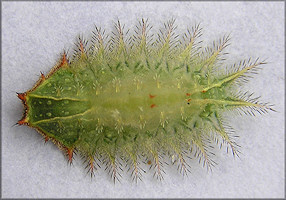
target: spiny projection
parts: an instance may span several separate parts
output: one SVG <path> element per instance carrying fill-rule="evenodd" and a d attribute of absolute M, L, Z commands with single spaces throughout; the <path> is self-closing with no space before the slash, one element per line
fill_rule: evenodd
<path fill-rule="evenodd" d="M 185 175 L 191 170 L 188 161 L 193 155 L 209 168 L 216 164 L 212 157 L 212 145 L 225 143 L 236 157 L 239 153 L 239 146 L 234 139 L 235 135 L 233 130 L 222 117 L 223 111 L 236 109 L 246 114 L 265 113 L 272 109 L 273 104 L 261 103 L 258 98 L 253 98 L 251 93 L 239 91 L 239 84 L 245 83 L 265 62 L 258 59 L 242 61 L 228 69 L 222 67 L 230 37 L 227 35 L 203 50 L 200 39 L 203 30 L 198 23 L 181 35 L 176 33 L 175 20 L 171 20 L 164 24 L 164 28 L 160 29 L 157 35 L 151 34 L 152 28 L 147 20 L 142 19 L 135 27 L 134 34 L 130 34 L 131 30 L 126 31 L 119 21 L 115 23 L 114 31 L 108 36 L 103 29 L 96 27 L 92 34 L 91 41 L 78 37 L 73 55 L 69 58 L 64 51 L 59 62 L 47 75 L 41 74 L 40 79 L 33 88 L 24 93 L 18 93 L 18 97 L 22 100 L 25 108 L 24 116 L 17 124 L 30 126 L 43 135 L 46 141 L 51 140 L 67 155 L 69 162 L 73 160 L 75 152 L 79 152 L 84 159 L 89 172 L 93 175 L 96 169 L 103 164 L 114 181 L 119 180 L 120 173 L 124 168 L 122 163 L 125 163 L 131 174 L 133 180 L 142 180 L 142 175 L 146 171 L 141 167 L 144 163 L 152 169 L 156 178 L 162 179 L 166 160 L 176 163 L 180 172 Z"/>

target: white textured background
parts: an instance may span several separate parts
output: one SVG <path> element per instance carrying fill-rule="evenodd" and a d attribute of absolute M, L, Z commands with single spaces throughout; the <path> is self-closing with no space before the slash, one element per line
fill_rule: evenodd
<path fill-rule="evenodd" d="M 217 198 L 226 197 L 234 198 L 243 197 L 284 197 L 284 90 L 284 21 L 284 2 L 142 2 L 42 2 L 2 2 L 2 197 L 19 198 L 32 198 L 44 197 L 48 198 L 73 197 L 77 198 L 84 197 L 94 198 L 99 197 L 201 197 Z M 263 97 L 262 100 L 275 104 L 275 108 L 278 112 L 256 117 L 236 116 L 231 115 L 232 125 L 240 136 L 239 143 L 242 147 L 241 159 L 235 159 L 224 150 L 218 152 L 216 160 L 219 164 L 210 172 L 198 165 L 195 158 L 192 163 L 192 172 L 187 178 L 183 178 L 180 174 L 173 170 L 168 170 L 163 183 L 152 179 L 147 174 L 143 182 L 136 185 L 128 179 L 128 175 L 124 175 L 121 183 L 115 185 L 102 170 L 97 173 L 95 180 L 91 180 L 85 173 L 80 160 L 76 160 L 73 167 L 68 166 L 66 159 L 60 151 L 50 142 L 45 145 L 41 136 L 32 129 L 25 127 L 11 126 L 21 118 L 23 110 L 21 103 L 17 98 L 15 92 L 23 92 L 31 88 L 38 79 L 40 71 L 47 73 L 56 61 L 63 49 L 71 48 L 75 38 L 80 33 L 88 35 L 96 24 L 103 27 L 110 28 L 115 20 L 119 19 L 128 27 L 133 27 L 134 23 L 143 17 L 149 18 L 149 22 L 154 25 L 154 29 L 159 28 L 164 22 L 172 17 L 176 18 L 179 33 L 197 22 L 201 22 L 204 34 L 203 39 L 209 42 L 231 31 L 232 44 L 228 49 L 230 63 L 249 57 L 255 57 L 268 58 L 269 64 L 265 65 L 258 75 L 248 83 L 248 89 Z"/>

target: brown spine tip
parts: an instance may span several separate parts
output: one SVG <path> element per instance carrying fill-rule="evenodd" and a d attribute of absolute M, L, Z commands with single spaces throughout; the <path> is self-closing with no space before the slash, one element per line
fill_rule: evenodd
<path fill-rule="evenodd" d="M 186 96 L 191 96 L 191 94 L 190 93 L 186 93 Z"/>
<path fill-rule="evenodd" d="M 24 118 L 20 120 L 16 123 L 19 125 L 28 125 L 28 121 L 27 123 L 26 118 Z"/>
<path fill-rule="evenodd" d="M 34 91 L 37 87 L 41 85 L 46 79 L 45 75 L 41 72 L 41 74 L 37 82 L 33 87 L 33 88 L 26 92 L 27 93 Z"/>
<path fill-rule="evenodd" d="M 45 144 L 49 139 L 49 137 L 47 136 L 45 136 Z"/>
<path fill-rule="evenodd" d="M 156 104 L 153 104 L 149 107 L 153 108 L 156 107 Z"/>
<path fill-rule="evenodd" d="M 25 107 L 25 111 L 23 115 L 22 119 L 17 122 L 18 125 L 29 125 L 27 119 L 28 105 L 27 107 L 26 101 L 26 97 L 27 93 L 17 93 L 18 98 L 22 101 L 22 103 L 24 106 Z"/>
<path fill-rule="evenodd" d="M 153 95 L 149 94 L 149 98 L 151 98 L 151 99 L 157 96 L 155 95 Z"/>
<path fill-rule="evenodd" d="M 45 79 L 45 77 L 43 73 L 41 71 L 41 81 L 44 81 Z"/>
<path fill-rule="evenodd" d="M 26 93 L 17 93 L 18 98 L 24 102 L 26 101 Z"/>
<path fill-rule="evenodd" d="M 67 66 L 68 64 L 67 56 L 65 52 L 64 51 L 61 62 L 60 67 Z"/>
<path fill-rule="evenodd" d="M 92 175 L 93 175 L 95 167 L 94 164 L 94 158 L 91 156 L 90 155 L 89 164 L 90 169 L 89 169 L 92 177 Z"/>
<path fill-rule="evenodd" d="M 68 160 L 71 164 L 72 163 L 73 155 L 73 148 L 69 148 L 71 149 L 67 149 Z"/>
<path fill-rule="evenodd" d="M 81 39 L 79 41 L 80 49 L 79 49 L 81 53 L 81 58 L 86 58 L 86 54 L 84 48 L 84 46 Z"/>
<path fill-rule="evenodd" d="M 45 78 L 47 79 L 58 70 L 61 68 L 67 68 L 69 65 L 69 61 L 68 61 L 66 52 L 64 51 L 60 60 L 61 61 L 58 61 L 57 65 L 53 67 Z"/>

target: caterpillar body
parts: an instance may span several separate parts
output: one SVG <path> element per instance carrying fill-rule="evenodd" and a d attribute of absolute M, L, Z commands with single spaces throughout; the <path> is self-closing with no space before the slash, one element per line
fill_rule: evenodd
<path fill-rule="evenodd" d="M 154 169 L 154 175 L 159 179 L 163 178 L 163 161 L 167 156 L 172 163 L 177 162 L 179 171 L 185 174 L 191 169 L 187 159 L 191 150 L 196 149 L 196 155 L 208 168 L 216 163 L 210 158 L 209 143 L 225 143 L 235 156 L 239 154 L 239 146 L 235 141 L 232 135 L 233 131 L 223 118 L 222 113 L 227 110 L 236 110 L 246 114 L 265 113 L 272 109 L 273 105 L 266 103 L 262 103 L 250 93 L 240 91 L 238 86 L 247 81 L 251 74 L 255 74 L 264 61 L 248 59 L 233 65 L 227 69 L 222 64 L 225 49 L 229 44 L 229 36 L 225 36 L 214 43 L 212 47 L 202 50 L 199 39 L 202 31 L 199 25 L 195 25 L 180 37 L 176 33 L 175 20 L 171 20 L 164 24 L 164 29 L 160 30 L 157 37 L 149 34 L 151 27 L 147 20 L 142 19 L 135 28 L 134 35 L 129 36 L 122 26 L 119 21 L 115 24 L 115 30 L 110 36 L 106 35 L 104 30 L 96 27 L 90 42 L 79 36 L 73 56 L 68 59 L 68 55 L 64 52 L 59 62 L 47 75 L 41 74 L 40 79 L 32 89 L 18 95 L 25 107 L 25 111 L 18 125 L 26 125 L 35 129 L 44 136 L 45 141 L 51 140 L 62 150 L 66 153 L 69 163 L 73 160 L 74 153 L 79 152 L 87 162 L 88 171 L 93 175 L 98 162 L 104 163 L 113 180 L 118 180 L 121 162 L 125 162 L 131 170 L 131 174 L 134 180 L 141 179 L 143 170 L 141 166 L 144 161 Z"/>

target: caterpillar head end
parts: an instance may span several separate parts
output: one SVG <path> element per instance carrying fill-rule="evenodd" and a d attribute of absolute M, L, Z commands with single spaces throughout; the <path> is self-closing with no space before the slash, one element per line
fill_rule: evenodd
<path fill-rule="evenodd" d="M 16 92 L 18 97 L 22 102 L 25 108 L 25 109 L 22 119 L 17 122 L 18 125 L 28 125 L 27 116 L 27 111 L 28 109 L 26 101 L 26 93 L 18 93 Z"/>

